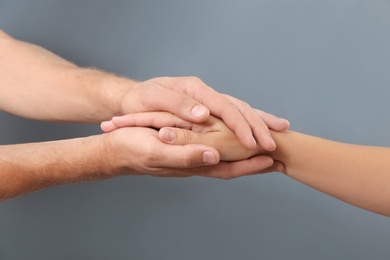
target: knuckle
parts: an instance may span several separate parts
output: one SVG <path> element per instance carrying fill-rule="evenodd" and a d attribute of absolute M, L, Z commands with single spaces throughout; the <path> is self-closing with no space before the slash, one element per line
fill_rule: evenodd
<path fill-rule="evenodd" d="M 156 82 L 152 82 L 148 83 L 144 88 L 145 92 L 143 94 L 151 96 L 155 96 L 156 94 L 156 92 L 160 91 L 165 87 L 160 84 Z"/>
<path fill-rule="evenodd" d="M 203 82 L 199 77 L 195 76 L 189 76 L 188 79 L 196 83 Z"/>
<path fill-rule="evenodd" d="M 238 110 L 241 106 L 242 105 L 238 105 L 238 106 L 235 104 L 231 102 L 228 102 L 227 107 L 228 110 L 230 110 L 230 112 L 233 111 L 238 111 Z"/>
<path fill-rule="evenodd" d="M 165 82 L 171 79 L 170 77 L 166 76 L 160 76 L 162 77 L 157 77 L 153 79 L 153 82 Z"/>
<path fill-rule="evenodd" d="M 139 99 L 140 99 L 141 109 L 144 111 L 149 111 L 154 110 L 155 101 L 155 97 L 158 96 L 162 96 L 158 93 L 163 91 L 163 86 L 158 83 L 154 82 L 149 82 L 148 84 L 142 87 Z"/>
<path fill-rule="evenodd" d="M 178 141 L 181 144 L 188 144 L 192 143 L 193 139 L 192 132 L 187 130 L 181 129 L 183 130 L 177 131 L 176 135 L 178 138 L 177 142 Z"/>
<path fill-rule="evenodd" d="M 174 104 L 178 107 L 176 108 L 182 108 L 187 106 L 191 104 L 192 105 L 196 103 L 197 103 L 193 98 L 189 96 L 182 93 L 177 93 L 177 94 L 179 98 L 173 101 L 177 104 Z"/>
<path fill-rule="evenodd" d="M 192 166 L 194 163 L 193 156 L 191 154 L 187 153 L 183 153 L 182 156 L 182 163 L 183 167 L 187 168 Z"/>
<path fill-rule="evenodd" d="M 227 117 L 227 118 L 231 115 L 236 115 L 236 114 L 238 111 L 237 107 L 232 103 L 228 102 L 230 103 L 228 103 L 224 105 L 224 109 L 222 110 L 221 115 L 223 117 Z"/>
<path fill-rule="evenodd" d="M 256 109 L 255 112 L 258 117 L 262 118 L 266 115 L 265 112 L 264 112 L 260 110 Z"/>
<path fill-rule="evenodd" d="M 240 101 L 240 106 L 244 109 L 251 109 L 251 106 L 249 105 L 250 104 L 244 101 Z"/>

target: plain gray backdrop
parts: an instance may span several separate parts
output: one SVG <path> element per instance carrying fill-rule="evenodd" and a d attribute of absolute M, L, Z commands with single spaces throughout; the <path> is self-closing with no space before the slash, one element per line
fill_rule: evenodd
<path fill-rule="evenodd" d="M 40 45 L 82 66 L 95 67 L 141 80 L 159 76 L 196 75 L 217 90 L 245 100 L 253 106 L 289 119 L 294 130 L 335 140 L 358 144 L 390 146 L 390 1 L 299 1 L 224 1 L 220 0 L 112 1 L 41 0 L 31 1 L 0 0 L 0 27 L 16 38 Z M 0 259 L 308 259 L 390 259 L 390 222 L 388 218 L 362 210 L 321 193 L 278 173 L 273 173 L 226 181 L 196 177 L 185 179 L 162 179 L 143 176 L 128 176 L 100 182 L 58 187 L 0 203 Z M 53 124 L 31 121 L 1 113 L 0 144 L 5 144 L 63 139 L 101 133 L 98 126 Z"/>

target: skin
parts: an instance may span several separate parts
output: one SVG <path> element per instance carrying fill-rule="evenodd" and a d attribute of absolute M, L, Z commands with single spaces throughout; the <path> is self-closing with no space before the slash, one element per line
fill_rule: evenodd
<path fill-rule="evenodd" d="M 0 110 L 26 118 L 51 122 L 98 123 L 116 117 L 140 112 L 157 111 L 168 111 L 189 122 L 200 123 L 208 120 L 210 114 L 222 118 L 244 146 L 249 149 L 255 149 L 259 144 L 267 150 L 275 150 L 275 144 L 272 139 L 267 125 L 275 129 L 284 129 L 288 127 L 288 121 L 266 114 L 263 120 L 252 120 L 256 115 L 247 103 L 216 92 L 196 77 L 162 77 L 140 82 L 95 69 L 80 67 L 36 45 L 16 40 L 0 30 Z M 194 144 L 174 148 L 158 139 L 158 131 L 141 127 L 118 129 L 110 121 L 102 124 L 102 129 L 108 133 L 88 137 L 48 142 L 0 146 L 0 199 L 7 199 L 52 186 L 87 181 L 101 180 L 126 174 L 142 174 L 154 176 L 185 177 L 201 174 L 217 178 L 231 178 L 263 170 L 272 166 L 273 160 L 268 156 L 261 156 L 238 162 L 220 162 L 220 155 L 215 148 L 201 144 Z"/>
<path fill-rule="evenodd" d="M 124 117 L 120 121 L 121 125 L 154 126 L 160 127 L 159 138 L 166 143 L 178 146 L 199 143 L 215 147 L 219 152 L 222 160 L 244 160 L 260 154 L 269 154 L 276 162 L 270 171 L 277 170 L 292 178 L 323 192 L 351 204 L 370 211 L 390 217 L 390 148 L 356 145 L 337 142 L 292 131 L 285 131 L 281 132 L 271 131 L 277 146 L 276 150 L 271 152 L 265 150 L 259 146 L 256 150 L 249 150 L 241 144 L 230 129 L 220 120 L 216 118 L 209 120 L 202 124 L 185 123 L 171 114 L 161 113 L 159 117 L 160 122 L 155 121 L 156 116 L 148 113 L 142 113 Z"/>
<path fill-rule="evenodd" d="M 217 92 L 195 77 L 160 77 L 140 82 L 94 69 L 79 67 L 38 46 L 14 39 L 0 30 L 0 110 L 24 117 L 37 120 L 60 122 L 99 123 L 117 116 L 139 112 L 154 111 L 168 111 L 186 120 L 196 123 L 205 121 L 210 113 L 224 120 L 227 125 L 236 133 L 241 143 L 249 149 L 254 149 L 257 141 L 267 150 L 275 150 L 275 145 L 269 133 L 267 125 L 280 125 L 288 128 L 288 121 L 274 117 L 268 117 L 263 120 L 253 120 L 256 115 L 247 103 Z M 101 127 L 105 130 L 105 124 Z"/>

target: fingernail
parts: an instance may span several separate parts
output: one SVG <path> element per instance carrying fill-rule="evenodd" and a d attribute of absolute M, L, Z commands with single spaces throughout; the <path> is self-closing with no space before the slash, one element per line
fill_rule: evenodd
<path fill-rule="evenodd" d="M 199 118 L 205 115 L 208 111 L 208 110 L 205 106 L 201 105 L 196 105 L 191 111 L 191 115 L 195 118 Z"/>
<path fill-rule="evenodd" d="M 253 141 L 253 142 L 257 147 L 257 143 L 256 140 L 252 135 Z"/>
<path fill-rule="evenodd" d="M 160 135 L 163 140 L 164 141 L 169 142 L 173 142 L 175 138 L 175 135 L 174 131 L 168 128 L 162 128 L 160 131 Z"/>
<path fill-rule="evenodd" d="M 209 151 L 205 151 L 203 154 L 203 162 L 209 164 L 213 164 L 217 163 L 217 161 L 216 157 L 213 152 Z"/>
<path fill-rule="evenodd" d="M 104 126 L 108 126 L 110 123 L 110 121 L 105 121 L 101 122 L 101 124 L 102 128 Z"/>

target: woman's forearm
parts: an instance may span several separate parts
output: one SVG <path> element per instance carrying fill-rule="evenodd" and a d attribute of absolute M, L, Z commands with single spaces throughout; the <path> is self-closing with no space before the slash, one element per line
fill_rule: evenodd
<path fill-rule="evenodd" d="M 134 82 L 134 81 L 89 68 L 81 68 L 42 48 L 33 44 L 17 41 L 0 30 L 0 109 L 26 118 L 49 121 L 73 122 L 94 123 L 109 119 L 115 115 L 119 115 L 120 107 L 120 98 Z"/>
<path fill-rule="evenodd" d="M 324 139 L 289 131 L 280 133 L 276 132 L 272 133 L 277 145 L 276 151 L 272 153 L 272 157 L 276 160 L 283 162 L 286 168 L 284 173 L 289 176 L 314 188 L 352 204 L 384 215 L 390 216 L 390 148 L 361 146 L 335 142 Z"/>

